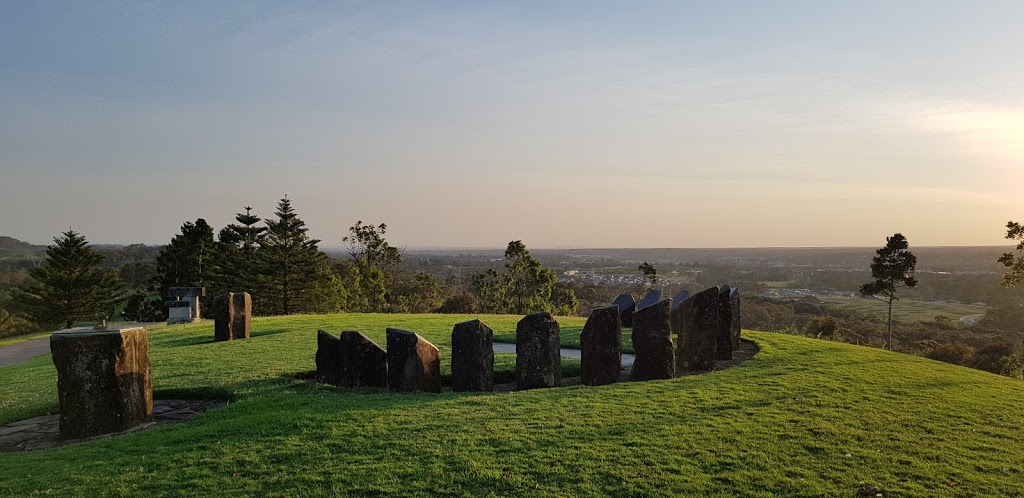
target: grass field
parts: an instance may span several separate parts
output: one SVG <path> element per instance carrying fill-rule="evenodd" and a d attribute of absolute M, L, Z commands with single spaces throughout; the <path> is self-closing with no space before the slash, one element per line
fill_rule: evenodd
<path fill-rule="evenodd" d="M 901 299 L 894 303 L 892 319 L 905 322 L 933 321 L 937 316 L 945 316 L 955 321 L 967 316 L 982 315 L 987 311 L 985 307 L 960 304 L 939 303 Z M 875 299 L 847 298 L 836 298 L 828 297 L 820 299 L 824 302 L 879 317 L 884 320 L 887 313 L 887 304 Z"/>
<path fill-rule="evenodd" d="M 448 369 L 450 326 L 468 317 L 437 315 L 338 315 L 256 319 L 252 340 L 213 344 L 210 323 L 152 331 L 150 352 L 157 398 L 226 396 L 234 401 L 185 423 L 57 449 L 0 455 L 0 496 L 356 496 L 388 494 L 430 496 L 855 496 L 867 486 L 877 486 L 885 496 L 1022 496 L 1024 481 L 1024 383 L 978 371 L 874 349 L 783 335 L 747 332 L 762 349 L 752 360 L 730 370 L 672 380 L 506 393 L 395 394 L 334 388 L 295 379 L 314 367 L 315 330 L 360 329 L 382 343 L 385 325 L 417 330 L 441 348 L 443 368 Z M 5 423 L 56 409 L 54 371 L 48 356 L 0 369 L 0 422 Z M 520 317 L 481 317 L 504 338 Z M 563 319 L 563 330 L 582 326 L 583 319 Z M 498 362 L 506 372 L 512 357 L 502 354 Z"/>

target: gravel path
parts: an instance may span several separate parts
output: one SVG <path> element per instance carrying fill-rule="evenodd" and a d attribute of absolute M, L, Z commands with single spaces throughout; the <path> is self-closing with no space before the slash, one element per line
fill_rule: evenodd
<path fill-rule="evenodd" d="M 0 347 L 0 367 L 12 364 L 38 356 L 50 353 L 49 340 L 48 336 L 43 338 L 33 339 L 8 346 Z"/>

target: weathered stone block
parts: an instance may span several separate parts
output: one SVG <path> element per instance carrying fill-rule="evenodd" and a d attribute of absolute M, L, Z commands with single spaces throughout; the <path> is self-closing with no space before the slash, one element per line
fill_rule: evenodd
<path fill-rule="evenodd" d="M 691 296 L 678 308 L 673 313 L 673 330 L 678 334 L 676 356 L 677 367 L 680 372 L 689 371 L 713 371 L 718 330 L 718 305 L 719 291 L 718 287 L 712 287 Z"/>
<path fill-rule="evenodd" d="M 322 330 L 318 330 L 317 335 L 317 349 L 315 358 L 316 366 L 316 378 L 319 382 L 331 384 L 338 384 L 341 365 L 340 339 L 327 332 Z"/>
<path fill-rule="evenodd" d="M 613 302 L 612 304 L 618 307 L 620 316 L 620 323 L 623 328 L 632 328 L 632 315 L 636 308 L 636 302 L 633 296 L 627 293 L 622 293 Z"/>
<path fill-rule="evenodd" d="M 661 289 L 650 289 L 640 301 L 636 305 L 636 312 L 650 306 L 654 305 L 662 301 L 662 295 L 663 293 Z"/>
<path fill-rule="evenodd" d="M 561 381 L 560 348 L 560 328 L 558 322 L 548 313 L 544 312 L 528 315 L 517 323 L 516 344 L 516 380 L 517 390 L 560 386 Z"/>
<path fill-rule="evenodd" d="M 603 385 L 618 382 L 621 372 L 621 327 L 618 306 L 613 305 L 608 307 L 593 309 L 581 333 L 580 339 L 581 345 L 581 382 L 586 385 Z"/>
<path fill-rule="evenodd" d="M 690 294 L 688 290 L 681 290 L 675 294 L 672 298 L 673 304 L 672 309 L 674 310 L 681 306 L 684 301 L 689 298 Z"/>
<path fill-rule="evenodd" d="M 387 388 L 388 382 L 388 368 L 386 351 L 362 333 L 357 331 L 344 331 L 339 338 L 340 366 L 337 385 L 345 387 L 364 387 Z"/>
<path fill-rule="evenodd" d="M 493 330 L 479 320 L 472 320 L 455 324 L 452 335 L 452 391 L 490 391 L 494 390 L 493 373 L 494 360 L 493 345 Z"/>
<path fill-rule="evenodd" d="M 635 359 L 632 370 L 632 379 L 639 380 L 668 379 L 674 377 L 675 371 L 675 359 L 671 337 L 670 317 L 672 305 L 671 299 L 665 299 L 653 305 L 637 310 L 633 316 L 632 342 L 635 355 Z"/>
<path fill-rule="evenodd" d="M 152 414 L 153 404 L 151 369 L 148 357 L 148 339 L 144 327 L 108 330 L 78 329 L 55 333 L 50 336 L 50 346 L 58 377 L 57 384 L 60 412 L 59 432 L 62 439 L 77 439 L 126 430 L 146 420 Z"/>
<path fill-rule="evenodd" d="M 250 338 L 252 311 L 252 303 L 251 294 L 244 293 L 228 293 L 219 295 L 213 298 L 213 306 L 215 325 L 215 341 L 228 341 L 236 339 L 246 339 Z"/>
<path fill-rule="evenodd" d="M 730 294 L 731 316 L 731 332 L 733 351 L 738 350 L 741 336 L 741 324 L 740 297 L 738 288 L 732 288 Z"/>
<path fill-rule="evenodd" d="M 395 391 L 415 391 L 440 392 L 440 363 L 438 349 L 431 343 L 416 333 L 392 328 L 386 328 L 388 383 L 389 389 Z"/>
<path fill-rule="evenodd" d="M 730 289 L 728 285 L 720 286 L 718 301 L 718 331 L 716 337 L 716 341 L 715 360 L 731 360 L 733 357 L 732 332 L 732 314 L 730 298 Z"/>

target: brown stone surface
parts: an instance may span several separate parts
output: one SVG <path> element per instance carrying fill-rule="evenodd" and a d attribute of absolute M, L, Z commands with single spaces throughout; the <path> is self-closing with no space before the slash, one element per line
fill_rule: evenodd
<path fill-rule="evenodd" d="M 672 316 L 673 330 L 678 334 L 676 356 L 677 370 L 681 372 L 710 370 L 714 368 L 716 345 L 719 327 L 719 288 L 715 286 L 693 295 L 674 311 Z"/>
<path fill-rule="evenodd" d="M 227 293 L 216 296 L 213 300 L 213 311 L 215 322 L 215 341 L 227 341 L 237 339 L 246 339 L 250 337 L 252 311 L 252 301 L 250 293 Z"/>
<path fill-rule="evenodd" d="M 716 337 L 715 360 L 731 360 L 734 349 L 732 337 L 732 312 L 730 298 L 730 287 L 726 285 L 720 287 L 718 299 L 718 329 Z"/>
<path fill-rule="evenodd" d="M 740 347 L 741 331 L 741 311 L 739 289 L 737 288 L 732 288 L 730 294 L 731 318 L 731 333 L 733 348 L 734 352 Z"/>
<path fill-rule="evenodd" d="M 617 305 L 594 309 L 591 313 L 581 333 L 580 339 L 581 345 L 581 382 L 585 385 L 604 385 L 619 381 L 622 369 L 621 364 L 622 357 L 621 348 L 621 330 L 619 310 Z"/>
<path fill-rule="evenodd" d="M 144 327 L 107 330 L 77 329 L 55 333 L 50 336 L 51 355 L 57 371 L 58 396 L 60 404 L 60 436 L 66 439 L 77 439 L 126 430 L 145 421 L 152 413 L 153 403 L 151 371 L 148 356 L 148 339 Z"/>
<path fill-rule="evenodd" d="M 340 339 L 327 332 L 322 330 L 318 330 L 317 335 L 317 349 L 315 357 L 316 369 L 316 379 L 320 382 L 331 384 L 338 384 L 341 365 L 340 343 Z"/>
<path fill-rule="evenodd" d="M 560 327 L 556 320 L 547 312 L 528 315 L 518 322 L 516 336 L 516 383 L 518 390 L 549 387 L 557 387 L 561 384 L 560 345 Z"/>
<path fill-rule="evenodd" d="M 393 328 L 386 328 L 388 388 L 394 391 L 415 391 L 440 392 L 441 388 L 440 379 L 440 362 L 438 350 L 434 345 L 416 333 Z"/>
<path fill-rule="evenodd" d="M 472 320 L 455 324 L 452 335 L 452 356 L 451 360 L 452 374 L 452 391 L 490 391 L 494 390 L 493 371 L 494 360 L 493 343 L 493 332 L 489 327 L 479 320 Z"/>
<path fill-rule="evenodd" d="M 363 387 L 388 388 L 388 368 L 386 351 L 362 333 L 357 331 L 343 331 L 340 337 L 340 367 L 337 385 L 345 387 Z"/>
<path fill-rule="evenodd" d="M 632 342 L 635 355 L 635 359 L 632 369 L 632 380 L 642 380 L 667 379 L 674 377 L 675 371 L 675 359 L 671 337 L 670 317 L 672 305 L 672 299 L 666 299 L 657 303 L 635 311 L 633 317 Z"/>

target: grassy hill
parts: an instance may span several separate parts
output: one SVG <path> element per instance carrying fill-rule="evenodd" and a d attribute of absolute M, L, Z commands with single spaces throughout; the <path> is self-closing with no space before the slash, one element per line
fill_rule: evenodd
<path fill-rule="evenodd" d="M 886 496 L 1022 496 L 1024 477 L 1024 383 L 986 373 L 879 350 L 790 336 L 749 332 L 762 349 L 752 360 L 730 370 L 664 381 L 506 393 L 408 394 L 347 390 L 312 384 L 295 378 L 314 368 L 315 329 L 359 329 L 383 343 L 385 325 L 417 331 L 438 345 L 447 371 L 451 325 L 468 317 L 444 315 L 336 315 L 257 319 L 252 340 L 213 344 L 211 323 L 152 330 L 151 355 L 156 397 L 228 397 L 232 403 L 183 424 L 58 449 L 0 455 L 0 495 L 139 496 L 315 496 L 395 494 L 430 496 L 854 496 L 874 485 Z M 55 373 L 48 356 L 0 369 L 0 424 L 55 410 Z M 519 317 L 481 317 L 505 338 Z M 565 340 L 572 341 L 585 320 L 564 318 Z M 515 357 L 498 355 L 499 369 L 507 376 Z"/>

